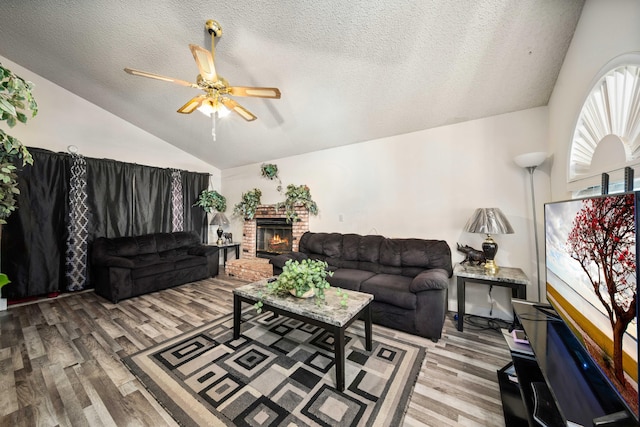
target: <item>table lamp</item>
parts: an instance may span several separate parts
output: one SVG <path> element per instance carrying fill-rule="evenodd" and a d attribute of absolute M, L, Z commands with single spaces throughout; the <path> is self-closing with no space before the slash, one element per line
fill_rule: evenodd
<path fill-rule="evenodd" d="M 225 244 L 222 238 L 223 232 L 223 226 L 228 226 L 230 223 L 226 216 L 222 212 L 217 212 L 214 216 L 209 225 L 218 225 L 217 233 L 218 237 L 217 244 L 218 246 Z"/>
<path fill-rule="evenodd" d="M 506 217 L 499 208 L 477 208 L 474 213 L 465 226 L 464 231 L 472 233 L 483 233 L 487 235 L 486 240 L 482 243 L 482 249 L 486 260 L 485 265 L 485 269 L 488 274 L 496 274 L 499 269 L 495 262 L 495 258 L 498 248 L 497 243 L 492 239 L 491 234 L 514 234 L 513 229 Z"/>

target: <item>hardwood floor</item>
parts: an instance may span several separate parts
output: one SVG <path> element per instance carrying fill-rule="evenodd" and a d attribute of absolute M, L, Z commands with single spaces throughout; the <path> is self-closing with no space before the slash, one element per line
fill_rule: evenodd
<path fill-rule="evenodd" d="M 89 291 L 10 308 L 0 313 L 0 426 L 152 426 L 177 425 L 120 361 L 121 358 L 198 326 L 232 311 L 232 288 L 245 283 L 228 276 L 219 277 L 123 301 L 115 305 Z M 404 426 L 504 426 L 496 372 L 510 360 L 508 349 L 500 333 L 492 331 L 474 331 L 466 327 L 464 333 L 457 332 L 452 315 L 446 320 L 444 337 L 436 343 L 403 333 L 395 333 L 427 347 L 427 357 L 414 390 L 404 422 Z"/>

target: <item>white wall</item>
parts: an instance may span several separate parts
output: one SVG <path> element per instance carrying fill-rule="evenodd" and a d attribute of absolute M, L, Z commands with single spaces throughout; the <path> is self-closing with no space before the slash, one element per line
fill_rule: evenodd
<path fill-rule="evenodd" d="M 611 0 L 607 1 L 587 0 L 549 103 L 549 150 L 553 155 L 553 164 L 551 178 L 552 200 L 570 199 L 571 195 L 567 187 L 568 162 L 571 140 L 577 119 L 583 104 L 600 74 L 605 71 L 603 67 L 620 55 L 633 52 L 640 52 L 640 0 Z"/>
<path fill-rule="evenodd" d="M 168 167 L 185 170 L 212 174 L 214 186 L 220 186 L 220 170 L 144 131 L 97 106 L 7 59 L 0 55 L 0 62 L 19 76 L 36 84 L 33 93 L 39 108 L 37 116 L 28 120 L 27 124 L 18 123 L 13 129 L 2 124 L 4 131 L 16 137 L 26 146 L 42 148 L 57 152 L 66 152 L 69 145 L 77 146 L 81 155 L 96 158 L 105 158 L 157 167 Z"/>
<path fill-rule="evenodd" d="M 521 267 L 533 282 L 527 293 L 530 299 L 537 299 L 533 230 L 528 173 L 514 164 L 513 158 L 520 153 L 545 150 L 547 140 L 547 109 L 544 107 L 317 152 L 269 161 L 278 165 L 283 184 L 307 184 L 320 210 L 319 215 L 310 219 L 310 231 L 376 234 L 392 237 L 409 237 L 446 240 L 451 247 L 454 262 L 460 262 L 464 256 L 455 250 L 457 242 L 479 248 L 485 236 L 466 233 L 461 229 L 477 207 L 500 207 L 515 229 L 515 234 L 494 236 L 500 247 L 496 260 L 499 265 Z M 255 187 L 262 189 L 262 202 L 268 204 L 285 199 L 276 192 L 276 184 L 260 176 L 260 163 L 222 171 L 222 186 L 230 211 L 240 199 L 242 193 Z M 473 284 L 467 287 L 467 312 L 487 316 L 490 308 L 487 286 Z M 492 293 L 497 302 L 492 315 L 511 319 L 510 289 L 495 287 Z M 548 199 L 548 171 L 543 166 L 535 176 L 538 201 Z M 455 283 L 452 278 L 449 309 L 457 310 Z M 241 236 L 242 220 L 234 217 L 232 224 L 234 235 Z"/>
<path fill-rule="evenodd" d="M 216 189 L 220 189 L 221 181 L 221 170 L 185 152 L 55 84 L 7 59 L 0 55 L 0 62 L 19 76 L 35 84 L 33 93 L 38 105 L 38 115 L 28 120 L 26 125 L 19 122 L 13 129 L 2 123 L 4 131 L 17 138 L 26 146 L 46 149 L 56 152 L 67 152 L 68 145 L 75 145 L 81 155 L 94 158 L 106 158 L 126 162 L 164 168 L 172 168 L 196 172 L 209 173 L 211 177 L 211 186 Z M 216 238 L 214 230 L 209 230 L 209 242 Z"/>

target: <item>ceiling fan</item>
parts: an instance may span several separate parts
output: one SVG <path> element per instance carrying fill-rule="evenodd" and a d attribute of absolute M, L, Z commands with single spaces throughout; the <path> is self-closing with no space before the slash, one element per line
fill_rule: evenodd
<path fill-rule="evenodd" d="M 204 24 L 211 37 L 211 52 L 199 46 L 193 44 L 189 45 L 200 73 L 196 79 L 196 83 L 129 68 L 123 70 L 130 74 L 165 81 L 202 90 L 206 93 L 194 97 L 176 111 L 188 115 L 197 109 L 212 117 L 215 125 L 215 115 L 228 111 L 233 111 L 249 122 L 257 119 L 255 115 L 228 96 L 257 97 L 279 99 L 281 95 L 279 88 L 261 87 L 229 86 L 228 81 L 216 73 L 214 64 L 215 52 L 215 37 L 222 37 L 222 28 L 216 20 L 209 20 Z"/>

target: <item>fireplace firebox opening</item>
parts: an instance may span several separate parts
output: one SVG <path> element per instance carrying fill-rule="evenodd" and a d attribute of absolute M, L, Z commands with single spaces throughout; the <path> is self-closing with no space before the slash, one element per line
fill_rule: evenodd
<path fill-rule="evenodd" d="M 256 257 L 269 258 L 285 253 L 292 252 L 293 238 L 292 225 L 286 221 L 286 218 L 256 218 Z"/>

